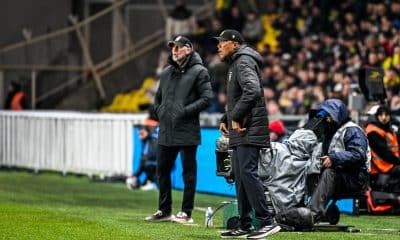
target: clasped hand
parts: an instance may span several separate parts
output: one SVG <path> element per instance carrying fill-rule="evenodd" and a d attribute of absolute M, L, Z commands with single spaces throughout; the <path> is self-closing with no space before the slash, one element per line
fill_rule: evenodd
<path fill-rule="evenodd" d="M 232 129 L 238 133 L 242 133 L 246 131 L 248 129 L 246 128 L 242 128 L 238 122 L 232 121 Z"/>
<path fill-rule="evenodd" d="M 248 130 L 246 129 L 248 128 L 242 128 L 238 122 L 234 121 L 232 121 L 232 129 L 238 133 L 242 133 Z M 228 133 L 227 125 L 225 123 L 221 122 L 219 126 L 219 129 L 222 135 L 226 137 L 228 137 Z"/>

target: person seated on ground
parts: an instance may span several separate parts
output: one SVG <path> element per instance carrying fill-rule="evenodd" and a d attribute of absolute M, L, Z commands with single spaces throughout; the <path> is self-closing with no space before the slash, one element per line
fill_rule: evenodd
<path fill-rule="evenodd" d="M 396 132 L 392 129 L 390 110 L 386 105 L 380 105 L 373 116 L 367 121 L 365 132 L 366 132 L 371 150 L 371 168 L 370 172 L 371 186 L 372 190 L 376 190 L 392 192 L 398 183 L 388 185 L 390 180 L 400 179 L 400 161 L 399 144 Z"/>
<path fill-rule="evenodd" d="M 288 138 L 286 134 L 286 130 L 284 124 L 281 120 L 277 119 L 276 120 L 272 120 L 269 124 L 269 128 L 270 134 L 269 134 L 271 143 L 272 142 L 281 142 L 281 143 L 285 142 Z"/>
<path fill-rule="evenodd" d="M 157 189 L 156 180 L 157 150 L 157 130 L 155 126 L 144 125 L 139 127 L 139 137 L 142 143 L 142 150 L 139 169 L 130 177 L 127 180 L 127 184 L 128 188 L 139 188 L 139 186 L 141 190 L 153 190 Z M 139 180 L 140 176 L 144 173 L 146 174 L 146 178 L 143 185 Z"/>
<path fill-rule="evenodd" d="M 316 119 L 320 119 L 325 126 L 321 135 L 322 142 L 320 150 L 321 172 L 318 183 L 312 195 L 311 201 L 308 206 L 311 211 L 314 224 L 320 221 L 325 215 L 326 204 L 337 194 L 344 193 L 360 192 L 366 189 L 368 178 L 368 162 L 369 158 L 368 147 L 368 140 L 363 130 L 355 123 L 351 119 L 344 103 L 338 99 L 328 99 L 321 103 L 317 109 Z"/>

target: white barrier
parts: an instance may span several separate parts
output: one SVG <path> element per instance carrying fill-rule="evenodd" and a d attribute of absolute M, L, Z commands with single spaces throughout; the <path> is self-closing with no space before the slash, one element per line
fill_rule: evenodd
<path fill-rule="evenodd" d="M 92 174 L 109 176 L 116 175 L 126 175 L 132 173 L 133 141 L 133 124 L 142 124 L 147 114 L 112 114 L 46 111 L 0 111 L 0 166 L 27 168 L 37 170 L 51 170 L 92 175 Z"/>
<path fill-rule="evenodd" d="M 65 111 L 0 111 L 0 166 L 15 167 L 32 169 L 36 171 L 45 170 L 53 170 L 65 173 L 76 173 L 92 175 L 102 175 L 107 176 L 132 174 L 134 148 L 133 125 L 142 124 L 148 116 L 147 114 L 122 114 L 88 113 Z M 209 114 L 203 113 L 200 117 L 201 126 L 217 127 L 222 114 Z M 283 120 L 299 121 L 305 116 L 278 116 Z"/>

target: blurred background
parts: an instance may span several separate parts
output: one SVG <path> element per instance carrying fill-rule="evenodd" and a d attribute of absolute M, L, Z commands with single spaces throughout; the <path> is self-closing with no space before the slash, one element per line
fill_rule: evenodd
<path fill-rule="evenodd" d="M 383 103 L 388 105 L 394 117 L 400 113 L 400 0 L 246 0 L 78 0 L 9 0 L 1 2 L 0 13 L 0 106 L 4 109 L 28 111 L 0 111 L 0 166 L 26 168 L 36 171 L 47 170 L 106 176 L 129 176 L 138 167 L 141 146 L 135 126 L 145 123 L 157 89 L 160 73 L 167 64 L 169 53 L 166 42 L 179 34 L 189 37 L 210 73 L 214 95 L 213 103 L 201 116 L 203 142 L 200 147 L 198 159 L 204 159 L 199 166 L 199 185 L 197 190 L 233 195 L 233 191 L 223 179 L 215 176 L 215 146 L 219 133 L 216 127 L 225 108 L 227 65 L 218 59 L 215 43 L 210 38 L 220 34 L 223 29 L 232 28 L 241 32 L 247 44 L 259 51 L 263 58 L 261 79 L 270 120 L 279 119 L 284 123 L 276 129 L 277 134 L 288 135 L 303 123 L 309 111 L 328 98 L 339 98 L 346 103 L 356 122 L 361 125 L 372 105 Z M 371 77 L 380 81 L 377 85 L 370 84 L 369 91 L 377 90 L 377 97 L 368 98 L 360 89 L 360 82 Z M 180 189 L 183 183 L 175 180 L 174 187 Z M 180 173 L 178 164 L 174 177 Z M 206 179 L 220 185 L 209 184 Z"/>
<path fill-rule="evenodd" d="M 4 106 L 9 84 L 14 81 L 20 83 L 27 96 L 27 109 L 38 109 L 99 110 L 111 103 L 118 94 L 140 89 L 144 82 L 145 87 L 154 89 L 159 62 L 160 54 L 165 47 L 166 35 L 165 27 L 169 12 L 176 7 L 175 1 L 151 1 L 87 0 L 35 1 L 22 0 L 18 1 L 10 1 L 0 9 L 1 20 L 0 33 L 0 93 L 1 105 Z M 137 108 L 137 101 L 146 106 L 151 97 L 143 94 L 130 105 L 115 106 L 106 110 L 117 112 L 137 112 L 143 110 Z M 187 1 L 187 8 L 194 10 L 204 19 L 212 10 L 213 4 L 208 1 Z"/>
<path fill-rule="evenodd" d="M 76 0 L 42 1 L 16 0 L 3 5 L 0 12 L 0 105 L 5 106 L 11 83 L 19 83 L 26 96 L 25 108 L 115 112 L 145 112 L 152 103 L 157 86 L 158 75 L 165 66 L 169 53 L 165 43 L 176 35 L 187 35 L 194 43 L 210 73 L 215 94 L 213 105 L 208 109 L 208 113 L 224 113 L 226 65 L 218 60 L 215 44 L 211 41 L 211 37 L 217 35 L 225 28 L 233 28 L 241 31 L 247 43 L 257 49 L 263 56 L 262 83 L 270 115 L 302 115 L 326 98 L 337 97 L 349 104 L 349 95 L 358 91 L 359 69 L 365 67 L 375 67 L 384 69 L 384 83 L 387 96 L 386 100 L 394 114 L 400 109 L 399 84 L 400 56 L 400 2 L 396 0 L 389 1 L 279 0 L 264 1 L 260 0 L 239 1 L 235 0 Z"/>

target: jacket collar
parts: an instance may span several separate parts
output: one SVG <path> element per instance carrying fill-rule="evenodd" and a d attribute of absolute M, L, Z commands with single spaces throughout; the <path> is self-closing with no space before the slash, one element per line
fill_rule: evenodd
<path fill-rule="evenodd" d="M 190 64 L 189 64 L 191 60 L 194 53 L 193 51 L 191 54 L 187 55 L 185 59 L 181 65 L 180 65 L 172 59 L 172 55 L 169 56 L 168 60 L 169 64 L 173 66 L 175 71 L 180 72 L 184 72 L 188 68 Z"/>

